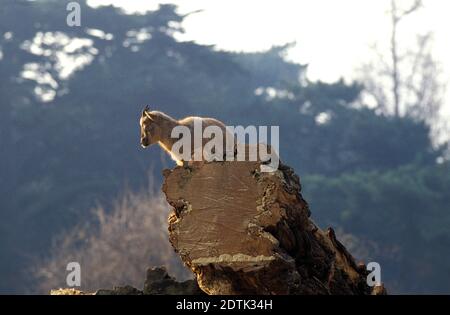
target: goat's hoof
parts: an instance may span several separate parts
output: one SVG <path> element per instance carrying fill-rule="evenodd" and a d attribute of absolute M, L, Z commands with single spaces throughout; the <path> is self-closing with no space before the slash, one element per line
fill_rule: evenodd
<path fill-rule="evenodd" d="M 188 171 L 191 172 L 192 172 L 192 168 L 189 163 L 188 161 L 183 161 L 183 168 Z"/>

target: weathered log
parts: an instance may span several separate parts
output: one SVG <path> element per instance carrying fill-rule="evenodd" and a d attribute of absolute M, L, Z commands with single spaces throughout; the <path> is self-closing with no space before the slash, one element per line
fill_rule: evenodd
<path fill-rule="evenodd" d="M 152 267 L 147 269 L 145 281 L 143 290 L 138 289 L 128 285 L 124 286 L 117 286 L 112 289 L 100 289 L 95 292 L 87 292 L 71 288 L 60 289 L 56 290 L 51 290 L 50 295 L 200 295 L 204 294 L 198 286 L 196 281 L 192 280 L 188 280 L 181 282 L 176 281 L 173 277 L 169 276 L 165 268 L 166 267 Z"/>
<path fill-rule="evenodd" d="M 310 218 L 310 212 L 307 202 L 302 198 L 300 181 L 291 168 L 281 164 L 276 172 L 266 173 L 260 171 L 260 162 L 231 162 L 193 163 L 189 168 L 179 167 L 163 172 L 165 178 L 163 189 L 168 202 L 173 208 L 169 216 L 169 232 L 170 242 L 183 261 L 195 274 L 200 288 L 208 294 L 356 294 L 360 295 L 386 293 L 382 287 L 373 289 L 367 285 L 366 277 L 368 273 L 364 265 L 357 266 L 353 257 L 337 239 L 331 227 L 326 232 L 319 229 Z"/>

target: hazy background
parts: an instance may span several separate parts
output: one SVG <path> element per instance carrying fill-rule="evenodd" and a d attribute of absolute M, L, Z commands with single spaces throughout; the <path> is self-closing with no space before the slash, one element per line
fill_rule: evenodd
<path fill-rule="evenodd" d="M 147 266 L 165 264 L 177 278 L 190 277 L 167 242 L 165 222 L 169 208 L 160 195 L 161 169 L 175 165 L 157 147 L 143 151 L 139 144 L 139 115 L 145 103 L 178 118 L 188 115 L 215 116 L 230 125 L 280 125 L 280 158 L 294 168 L 301 178 L 304 197 L 310 203 L 313 219 L 323 228 L 333 226 L 349 250 L 359 260 L 380 262 L 383 280 L 391 293 L 450 293 L 450 178 L 448 142 L 449 126 L 448 113 L 449 43 L 445 40 L 447 3 L 435 1 L 182 1 L 161 5 L 159 1 L 81 1 L 81 27 L 67 27 L 66 1 L 0 0 L 0 293 L 46 293 L 51 288 L 65 286 L 66 263 L 79 260 L 82 267 L 82 289 L 92 289 L 122 284 L 141 286 Z M 120 7 L 97 5 L 113 3 Z"/>
<path fill-rule="evenodd" d="M 88 0 L 89 4 L 95 7 L 102 5 L 115 5 L 122 8 L 129 13 L 140 13 L 157 8 L 159 4 L 172 3 L 177 5 L 177 11 L 182 14 L 200 11 L 185 18 L 183 25 L 185 32 L 173 34 L 179 40 L 195 40 L 198 44 L 213 45 L 218 49 L 250 52 L 266 50 L 273 46 L 294 42 L 298 44 L 287 50 L 286 59 L 308 64 L 308 79 L 332 82 L 342 77 L 351 80 L 358 76 L 358 68 L 365 63 L 373 52 L 372 46 L 376 44 L 382 50 L 388 49 L 391 28 L 389 12 L 390 8 L 390 0 L 371 1 L 367 0 L 343 0 L 338 2 L 329 0 L 268 0 L 264 1 L 252 0 L 240 1 L 178 0 L 170 1 L 112 0 Z M 444 1 L 422 0 L 424 9 L 416 12 L 403 21 L 399 31 L 400 40 L 404 46 L 415 46 L 416 34 L 433 33 L 433 53 L 442 64 L 446 79 L 450 79 L 450 43 L 448 39 L 449 26 L 447 13 L 450 9 L 450 3 Z M 447 92 L 443 113 L 450 115 L 449 90 Z M 396 0 L 400 7 L 409 7 L 414 1 L 409 0 Z M 330 49 L 334 53 L 330 57 Z"/>

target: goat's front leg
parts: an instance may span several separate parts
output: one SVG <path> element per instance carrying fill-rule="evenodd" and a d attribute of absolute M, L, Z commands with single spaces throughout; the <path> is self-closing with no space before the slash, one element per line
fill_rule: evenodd
<path fill-rule="evenodd" d="M 190 163 L 190 161 L 181 160 L 181 164 L 184 169 L 190 171 L 188 172 L 192 172 L 192 167 Z"/>

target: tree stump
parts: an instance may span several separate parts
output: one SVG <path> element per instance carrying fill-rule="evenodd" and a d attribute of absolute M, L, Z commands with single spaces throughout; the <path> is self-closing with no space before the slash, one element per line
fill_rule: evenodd
<path fill-rule="evenodd" d="M 310 218 L 310 212 L 307 202 L 302 198 L 300 181 L 291 168 L 281 164 L 276 172 L 266 173 L 260 171 L 261 162 L 194 162 L 189 168 L 179 167 L 162 172 L 165 178 L 163 188 L 168 202 L 173 208 L 169 216 L 169 237 L 172 245 L 183 261 L 195 274 L 200 288 L 208 294 L 356 294 L 361 295 L 386 293 L 382 286 L 375 289 L 368 286 L 366 279 L 368 272 L 363 264 L 357 266 L 354 259 L 337 239 L 331 228 L 326 231 L 320 230 Z"/>

